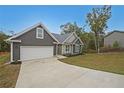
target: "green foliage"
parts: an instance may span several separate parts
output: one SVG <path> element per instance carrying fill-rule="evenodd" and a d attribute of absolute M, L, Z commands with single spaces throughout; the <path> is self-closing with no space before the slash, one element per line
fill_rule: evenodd
<path fill-rule="evenodd" d="M 88 49 L 95 49 L 94 37 L 94 33 L 90 32 L 85 32 L 84 29 L 85 25 L 83 28 L 78 27 L 75 22 L 74 24 L 72 23 L 68 23 L 64 25 L 60 25 L 62 26 L 60 27 L 62 31 L 61 34 L 65 34 L 70 33 L 75 31 L 78 36 L 80 37 L 84 44 L 83 51 L 84 53 L 87 52 Z"/>
<path fill-rule="evenodd" d="M 0 52 L 3 51 L 1 52 L 9 51 L 9 45 L 10 44 L 6 43 L 5 38 L 6 40 L 9 36 L 8 37 L 5 33 L 1 32 L 0 33 Z"/>
<path fill-rule="evenodd" d="M 88 13 L 87 16 L 87 22 L 90 27 L 91 31 L 94 33 L 95 37 L 95 44 L 97 52 L 99 52 L 100 43 L 99 45 L 100 39 L 100 35 L 104 34 L 104 33 L 107 28 L 107 22 L 109 18 L 110 20 L 111 14 L 111 6 L 104 6 L 100 8 L 93 8 L 91 13 Z"/>
<path fill-rule="evenodd" d="M 116 40 L 113 44 L 113 48 L 119 48 L 119 44 Z"/>
<path fill-rule="evenodd" d="M 76 24 L 76 22 L 72 23 L 69 22 L 65 24 L 60 26 L 61 31 L 62 29 L 61 34 L 66 34 L 74 32 L 77 32 L 75 33 L 79 36 L 81 36 L 83 29 Z"/>

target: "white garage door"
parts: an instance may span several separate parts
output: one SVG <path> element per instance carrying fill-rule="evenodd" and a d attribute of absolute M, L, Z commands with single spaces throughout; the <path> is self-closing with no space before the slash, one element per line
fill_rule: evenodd
<path fill-rule="evenodd" d="M 23 60 L 27 60 L 36 59 L 43 58 L 52 57 L 53 55 L 53 46 L 21 46 L 20 49 L 20 59 Z"/>

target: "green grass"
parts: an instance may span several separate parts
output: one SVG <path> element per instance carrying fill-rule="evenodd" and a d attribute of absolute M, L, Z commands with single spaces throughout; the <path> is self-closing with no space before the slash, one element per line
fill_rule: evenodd
<path fill-rule="evenodd" d="M 61 59 L 59 60 L 65 63 L 68 63 L 69 64 L 78 66 L 83 67 L 89 68 L 93 69 L 98 70 L 109 72 L 120 74 L 124 75 L 124 53 L 106 53 L 102 54 L 89 54 L 77 56 L 65 58 L 66 59 Z"/>
<path fill-rule="evenodd" d="M 10 54 L 9 53 L 5 53 L 5 54 L 0 55 L 0 65 L 4 64 L 4 63 L 9 61 L 10 57 Z"/>
<path fill-rule="evenodd" d="M 5 53 L 5 54 L 0 55 L 0 87 L 4 88 L 2 87 L 7 88 L 11 88 L 15 87 L 19 72 L 20 68 L 20 64 L 12 64 L 2 65 L 5 63 L 8 61 L 9 61 L 10 55 L 9 53 Z"/>
<path fill-rule="evenodd" d="M 8 64 L 10 65 L 6 65 L 2 67 L 0 67 L 0 87 L 5 88 L 11 88 L 15 87 L 19 72 L 20 68 L 20 64 L 15 64 L 17 65 L 13 64 Z"/>

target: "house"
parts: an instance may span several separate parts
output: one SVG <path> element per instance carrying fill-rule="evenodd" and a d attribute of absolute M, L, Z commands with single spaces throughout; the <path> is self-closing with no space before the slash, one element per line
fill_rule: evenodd
<path fill-rule="evenodd" d="M 119 46 L 119 47 L 124 48 L 124 32 L 120 31 L 114 31 L 112 32 L 111 32 L 107 35 L 105 36 L 104 41 L 104 46 L 111 46 L 112 47 L 115 42 L 118 42 Z"/>
<path fill-rule="evenodd" d="M 38 23 L 15 35 L 6 40 L 7 41 L 10 43 L 11 47 L 11 62 L 14 61 L 19 60 L 21 61 L 35 59 L 51 57 L 55 55 L 65 55 L 69 54 L 73 55 L 80 54 L 82 51 L 83 42 L 81 40 L 76 34 L 75 32 L 68 34 L 63 35 L 52 33 L 50 33 L 46 27 L 41 23 Z"/>

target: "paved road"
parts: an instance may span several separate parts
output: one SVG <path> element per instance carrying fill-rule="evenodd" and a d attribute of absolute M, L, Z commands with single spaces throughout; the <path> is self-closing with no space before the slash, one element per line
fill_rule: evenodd
<path fill-rule="evenodd" d="M 61 62 L 57 60 L 58 59 L 54 57 L 52 58 L 43 59 L 28 61 L 26 61 L 22 63 L 20 73 L 17 82 L 16 87 L 25 88 L 25 87 L 32 88 L 45 88 L 43 87 L 52 88 L 52 87 L 59 88 L 69 88 L 92 87 L 96 87 L 94 88 L 101 87 L 124 87 L 124 75 L 121 75 L 115 74 L 99 71 L 89 69 L 75 66 L 66 64 Z"/>

